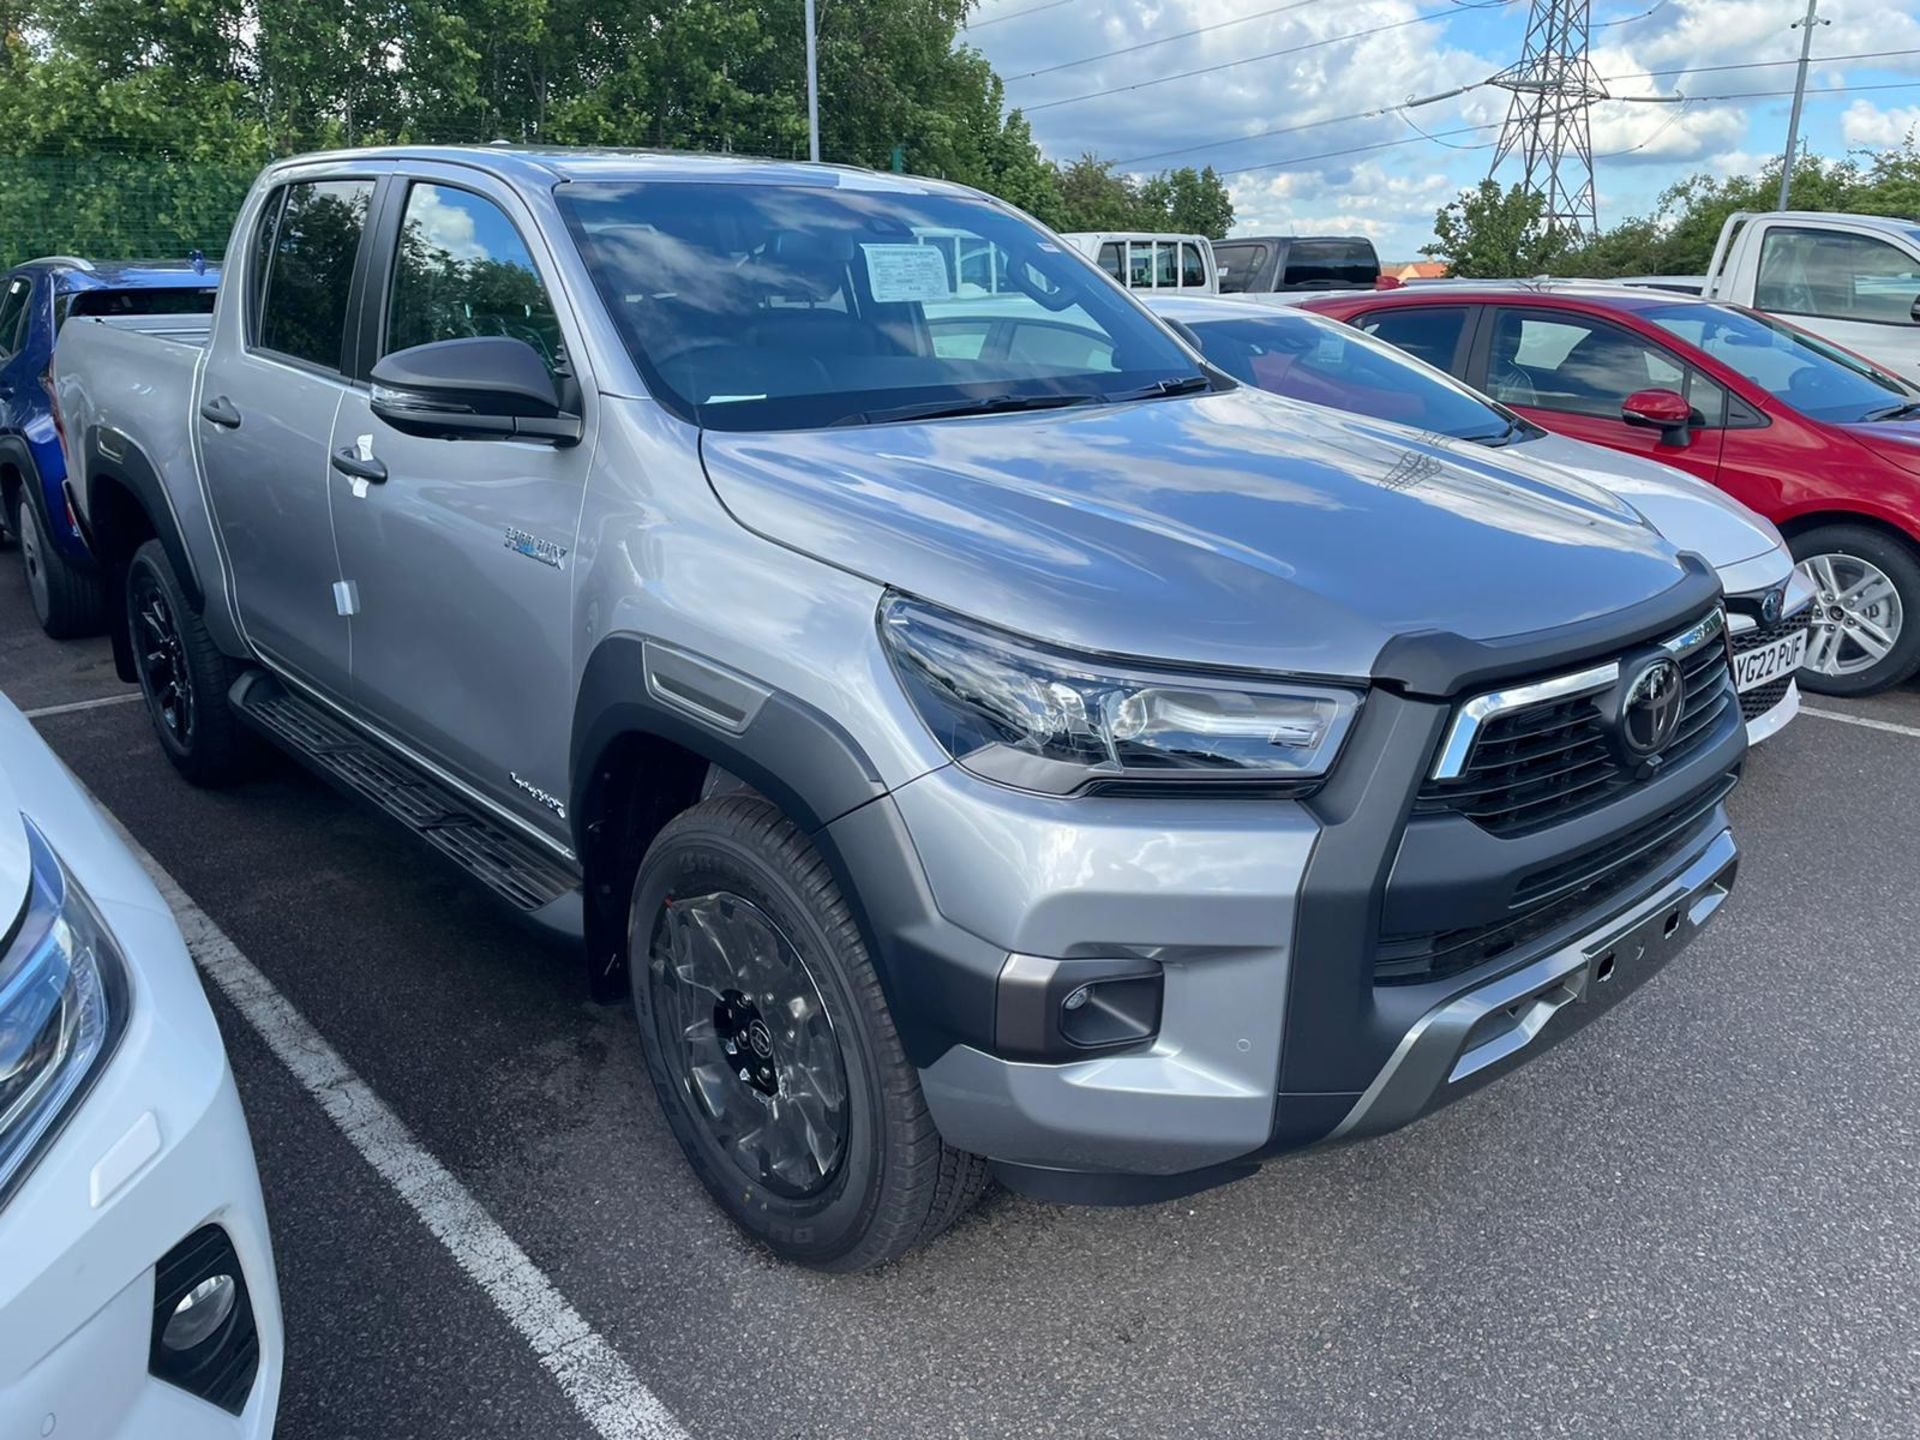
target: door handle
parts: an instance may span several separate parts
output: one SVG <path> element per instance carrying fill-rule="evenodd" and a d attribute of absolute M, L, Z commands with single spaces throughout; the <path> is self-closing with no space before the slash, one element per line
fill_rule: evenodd
<path fill-rule="evenodd" d="M 239 428 L 242 422 L 242 416 L 226 396 L 219 396 L 211 400 L 204 402 L 200 408 L 201 417 L 212 424 L 222 428 L 233 429 Z"/>
<path fill-rule="evenodd" d="M 372 483 L 384 483 L 388 477 L 388 470 L 384 463 L 375 458 L 362 459 L 353 447 L 342 447 L 331 454 L 331 464 L 334 469 L 353 478 Z"/>

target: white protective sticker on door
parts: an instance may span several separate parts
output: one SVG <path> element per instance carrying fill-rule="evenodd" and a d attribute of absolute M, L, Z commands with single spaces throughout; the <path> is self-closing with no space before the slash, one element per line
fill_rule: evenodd
<path fill-rule="evenodd" d="M 871 292 L 876 302 L 885 303 L 944 300 L 953 298 L 945 259 L 937 248 L 915 244 L 867 243 L 862 245 Z"/>

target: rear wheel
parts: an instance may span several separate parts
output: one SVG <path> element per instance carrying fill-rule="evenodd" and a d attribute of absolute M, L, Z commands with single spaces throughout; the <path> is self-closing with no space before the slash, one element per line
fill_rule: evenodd
<path fill-rule="evenodd" d="M 139 682 L 157 738 L 176 770 L 197 785 L 219 785 L 255 774 L 266 752 L 264 743 L 244 727 L 228 700 L 228 692 L 244 667 L 217 648 L 198 614 L 191 609 L 160 541 L 150 539 L 135 552 L 126 581 L 127 618 Z"/>
<path fill-rule="evenodd" d="M 1906 543 L 1865 526 L 1840 524 L 1823 526 L 1795 537 L 1790 546 L 1802 575 L 1815 587 L 1814 618 L 1806 663 L 1798 677 L 1803 689 L 1839 696 L 1868 695 L 1902 682 L 1920 668 L 1920 562 Z"/>
<path fill-rule="evenodd" d="M 99 576 L 76 566 L 52 546 L 27 495 L 21 494 L 13 522 L 19 540 L 21 560 L 35 614 L 44 632 L 54 639 L 71 639 L 96 634 L 105 628 L 106 605 L 104 588 Z"/>
<path fill-rule="evenodd" d="M 735 1222 L 786 1260 L 829 1271 L 856 1271 L 891 1260 L 948 1227 L 985 1188 L 985 1162 L 946 1146 L 935 1129 L 852 915 L 819 852 L 775 807 L 758 795 L 734 794 L 703 801 L 671 822 L 650 847 L 636 881 L 628 936 L 634 994 L 651 1078 L 674 1133 L 700 1180 Z"/>

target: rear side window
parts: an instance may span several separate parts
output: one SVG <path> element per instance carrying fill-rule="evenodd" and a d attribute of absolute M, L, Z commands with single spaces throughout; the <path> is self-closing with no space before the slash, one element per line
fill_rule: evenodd
<path fill-rule="evenodd" d="M 1359 329 L 1401 349 L 1442 370 L 1454 371 L 1467 316 L 1465 307 L 1403 307 L 1366 314 L 1355 322 Z"/>
<path fill-rule="evenodd" d="M 1106 242 L 1099 247 L 1098 262 L 1101 269 L 1117 280 L 1121 279 L 1123 266 L 1122 245 L 1115 242 Z"/>
<path fill-rule="evenodd" d="M 276 209 L 271 203 L 258 240 L 257 254 L 266 261 L 261 295 L 257 343 L 262 347 L 333 371 L 341 367 L 352 273 L 375 185 L 372 179 L 342 179 L 288 185 Z"/>
<path fill-rule="evenodd" d="M 1268 259 L 1269 246 L 1258 243 L 1215 245 L 1216 263 L 1219 269 L 1219 288 L 1222 293 L 1243 293 L 1251 286 Z"/>
<path fill-rule="evenodd" d="M 1204 288 L 1206 284 L 1205 263 L 1198 246 L 1190 242 L 1182 242 L 1180 246 L 1180 286 L 1190 288 Z"/>
<path fill-rule="evenodd" d="M 16 277 L 7 283 L 4 295 L 0 297 L 0 358 L 9 357 L 17 353 L 24 343 L 30 309 L 32 281 L 25 277 Z"/>
<path fill-rule="evenodd" d="M 471 336 L 497 336 L 522 340 L 537 351 L 552 374 L 566 368 L 557 316 L 527 248 L 508 216 L 490 200 L 469 191 L 418 182 L 410 187 L 391 288 L 385 340 L 386 353 L 434 342 Z"/>
<path fill-rule="evenodd" d="M 1288 246 L 1282 283 L 1285 288 L 1366 288 L 1372 286 L 1379 273 L 1378 259 L 1371 244 L 1363 240 L 1303 239 L 1294 241 Z"/>

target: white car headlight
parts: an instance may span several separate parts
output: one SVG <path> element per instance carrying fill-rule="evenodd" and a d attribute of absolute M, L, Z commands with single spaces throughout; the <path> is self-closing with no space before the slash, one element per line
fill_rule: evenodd
<path fill-rule="evenodd" d="M 4 1203 L 75 1106 L 112 1051 L 127 1017 L 127 982 L 124 964 L 100 916 L 36 827 L 26 822 L 32 888 L 18 927 L 0 950 L 0 1203 Z"/>
<path fill-rule="evenodd" d="M 905 597 L 893 596 L 880 609 L 881 636 L 908 696 L 952 758 L 976 774 L 1020 789 L 1053 794 L 1182 785 L 1303 793 L 1318 784 L 1333 763 L 1363 699 L 1358 691 L 1260 676 L 1179 672 L 1054 649 Z"/>

